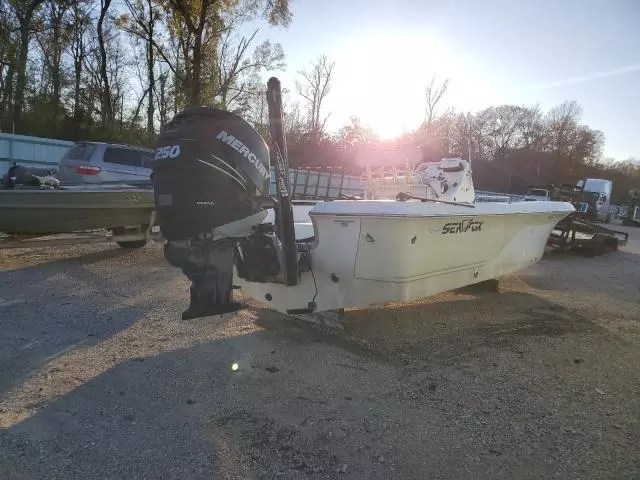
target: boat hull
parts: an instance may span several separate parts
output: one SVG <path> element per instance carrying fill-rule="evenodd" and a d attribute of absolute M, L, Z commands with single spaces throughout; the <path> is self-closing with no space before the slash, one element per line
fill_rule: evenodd
<path fill-rule="evenodd" d="M 70 189 L 64 190 L 38 190 L 20 189 L 0 191 L 0 232 L 8 234 L 43 234 L 66 233 L 80 230 L 101 229 L 112 229 L 120 227 L 147 225 L 155 208 L 153 190 L 139 189 L 107 189 L 101 190 L 84 188 Z"/>
<path fill-rule="evenodd" d="M 289 287 L 274 283 L 252 283 L 237 279 L 243 293 L 263 303 L 268 307 L 285 313 L 310 308 L 320 311 L 351 307 L 367 307 L 382 303 L 415 300 L 483 281 L 508 275 L 533 264 L 543 256 L 548 238 L 556 223 L 574 210 L 570 204 L 559 202 L 538 202 L 537 208 L 515 204 L 489 204 L 470 208 L 423 204 L 411 205 L 394 202 L 385 210 L 380 204 L 367 206 L 354 201 L 348 209 L 315 207 L 310 213 L 317 239 L 317 246 L 311 250 L 312 272 L 302 272 L 299 285 Z"/>

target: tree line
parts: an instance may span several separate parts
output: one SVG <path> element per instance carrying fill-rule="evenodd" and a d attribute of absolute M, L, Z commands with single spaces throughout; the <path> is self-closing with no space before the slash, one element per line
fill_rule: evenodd
<path fill-rule="evenodd" d="M 72 139 L 82 138 L 125 141 L 150 142 L 160 126 L 186 105 L 212 105 L 241 112 L 247 109 L 261 82 L 260 72 L 285 69 L 285 57 L 280 45 L 267 41 L 256 43 L 257 30 L 248 36 L 239 34 L 238 29 L 252 20 L 263 18 L 267 24 L 287 26 L 292 18 L 288 0 L 124 0 L 117 2 L 110 0 L 0 0 L 0 127 L 3 131 Z"/>
<path fill-rule="evenodd" d="M 264 25 L 286 27 L 294 20 L 290 0 L 0 0 L 0 131 L 72 140 L 87 139 L 151 145 L 160 127 L 187 105 L 209 105 L 239 113 L 263 135 L 268 136 L 264 75 L 286 70 L 286 55 L 279 44 L 267 40 L 257 42 L 258 30 L 242 34 L 249 23 L 261 20 Z M 376 159 L 375 151 L 388 153 L 394 158 L 414 157 L 419 147 L 420 159 L 438 159 L 444 156 L 472 156 L 479 181 L 503 190 L 519 191 L 530 184 L 571 182 L 589 176 L 612 178 L 617 201 L 625 200 L 628 189 L 640 187 L 640 168 L 636 163 L 603 161 L 604 134 L 582 123 L 580 105 L 570 100 L 544 113 L 538 106 L 496 105 L 472 114 L 441 108 L 449 84 L 426 78 L 424 122 L 415 130 L 393 140 L 382 140 L 355 115 L 340 129 L 328 130 L 324 102 L 331 93 L 335 63 L 321 55 L 298 73 L 292 89 L 284 91 L 286 128 L 291 164 L 305 167 L 338 167 L 347 172 L 361 173 L 363 160 Z"/>

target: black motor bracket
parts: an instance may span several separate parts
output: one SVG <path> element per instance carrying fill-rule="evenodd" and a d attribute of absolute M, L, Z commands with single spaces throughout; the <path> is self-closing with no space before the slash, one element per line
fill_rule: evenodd
<path fill-rule="evenodd" d="M 271 158 L 275 171 L 277 204 L 275 205 L 277 236 L 282 246 L 284 269 L 284 279 L 286 285 L 292 286 L 298 284 L 298 257 L 296 244 L 293 213 L 292 196 L 290 185 L 289 165 L 283 121 L 281 83 L 276 77 L 271 77 L 267 84 L 267 100 L 269 115 L 269 121 L 271 141 Z"/>

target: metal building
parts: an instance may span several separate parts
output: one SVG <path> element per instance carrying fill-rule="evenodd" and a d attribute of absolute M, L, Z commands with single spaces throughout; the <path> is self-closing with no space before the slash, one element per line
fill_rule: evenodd
<path fill-rule="evenodd" d="M 41 168 L 52 167 L 56 168 L 58 163 L 63 155 L 74 142 L 53 139 L 12 134 L 0 133 L 0 177 L 6 174 L 12 162 L 15 160 L 18 164 L 26 166 L 35 166 Z"/>

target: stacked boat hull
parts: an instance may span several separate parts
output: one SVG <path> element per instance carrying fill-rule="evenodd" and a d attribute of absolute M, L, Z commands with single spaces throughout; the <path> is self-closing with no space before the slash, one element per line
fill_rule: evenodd
<path fill-rule="evenodd" d="M 116 186 L 91 186 L 77 185 L 56 189 L 20 188 L 0 190 L 0 232 L 8 234 L 43 234 L 66 233 L 80 230 L 101 229 L 111 229 L 122 227 L 147 225 L 155 208 L 153 190 L 149 189 L 128 187 L 124 185 Z"/>

